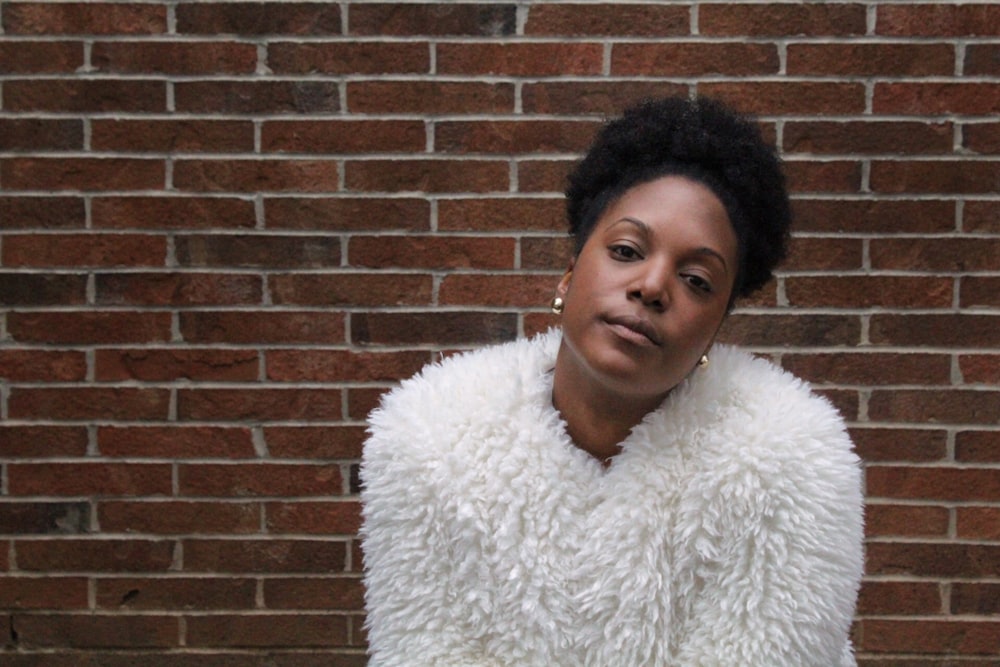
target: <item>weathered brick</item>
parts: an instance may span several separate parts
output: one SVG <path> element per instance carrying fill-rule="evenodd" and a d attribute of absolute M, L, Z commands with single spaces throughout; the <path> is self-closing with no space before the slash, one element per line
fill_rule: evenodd
<path fill-rule="evenodd" d="M 494 269 L 514 269 L 516 240 L 510 238 L 459 236 L 418 236 L 414 235 L 398 236 L 381 235 L 377 236 L 353 236 L 350 241 L 348 259 L 348 264 L 353 267 L 392 268 L 423 268 L 438 269 L 461 268 Z"/>
<path fill-rule="evenodd" d="M 82 577 L 50 577 L 46 578 L 30 577 L 4 576 L 0 578 L 0 607 L 11 610 L 31 610 L 56 609 L 64 611 L 76 609 L 86 609 L 88 605 L 87 579 Z"/>
<path fill-rule="evenodd" d="M 1000 72 L 1000 44 L 993 43 L 973 44 L 966 45 L 964 64 L 964 75 L 997 76 Z"/>
<path fill-rule="evenodd" d="M 111 457 L 169 459 L 230 458 L 250 458 L 255 456 L 251 432 L 248 427 L 180 426 L 100 426 L 97 430 L 97 447 L 102 456 Z"/>
<path fill-rule="evenodd" d="M 0 43 L 0 74 L 11 74 L 71 73 L 84 65 L 84 42 L 71 42 L 67 41 L 49 42 L 7 39 Z"/>
<path fill-rule="evenodd" d="M 803 231 L 818 232 L 855 233 L 859 232 L 884 234 L 901 233 L 937 233 L 955 230 L 955 202 L 944 200 L 897 201 L 873 199 L 849 200 L 812 199 L 798 198 L 792 202 L 795 213 L 796 229 Z"/>
<path fill-rule="evenodd" d="M 728 35 L 745 36 L 749 35 L 788 36 L 796 35 L 815 36 L 849 36 L 866 34 L 866 8 L 860 4 L 785 4 L 765 3 L 739 3 L 707 4 L 699 7 L 698 18 L 699 33 L 705 35 Z"/>
<path fill-rule="evenodd" d="M 886 77 L 951 76 L 955 69 L 955 47 L 946 43 L 933 43 L 895 44 L 883 43 L 805 43 L 789 44 L 787 50 L 787 72 L 791 75 L 852 76 Z"/>
<path fill-rule="evenodd" d="M 566 228 L 565 215 L 565 204 L 563 198 L 502 198 L 478 197 L 473 199 L 441 199 L 438 205 L 438 221 L 440 230 L 455 231 L 480 231 L 485 232 L 508 231 L 562 231 Z"/>
<path fill-rule="evenodd" d="M 565 270 L 568 266 L 573 253 L 573 240 L 567 235 L 556 237 L 525 237 L 520 240 L 520 263 L 522 268 L 530 270 Z"/>
<path fill-rule="evenodd" d="M 964 204 L 963 212 L 962 229 L 967 232 L 980 232 L 993 233 L 1000 232 L 1000 202 L 992 201 L 969 201 Z"/>
<path fill-rule="evenodd" d="M 177 7 L 177 31 L 181 33 L 214 35 L 218 33 L 233 33 L 241 35 L 264 35 L 283 34 L 306 35 L 339 35 L 341 31 L 341 5 L 322 2 L 288 2 L 276 3 L 254 2 L 208 2 L 181 5 Z"/>
<path fill-rule="evenodd" d="M 498 160 L 465 160 L 423 159 L 387 160 L 349 160 L 345 167 L 345 182 L 348 189 L 354 190 L 382 192 L 419 192 L 442 193 L 477 192 L 505 192 L 509 190 L 509 165 Z"/>
<path fill-rule="evenodd" d="M 277 198 L 268 197 L 264 199 L 265 222 L 267 228 L 345 232 L 356 231 L 429 230 L 430 206 L 424 198 L 393 198 L 389 199 L 345 197 L 331 198 L 322 197 L 310 198 L 289 197 Z"/>
<path fill-rule="evenodd" d="M 949 510 L 941 506 L 923 506 L 870 504 L 866 507 L 865 518 L 866 535 L 870 537 L 914 537 L 918 536 L 929 537 L 933 536 L 946 537 L 949 529 Z"/>
<path fill-rule="evenodd" d="M 75 234 L 9 235 L 4 238 L 2 257 L 3 265 L 26 267 L 98 267 L 121 266 L 164 266 L 167 253 L 167 246 L 165 237 L 148 235 L 100 234 Z"/>
<path fill-rule="evenodd" d="M 861 114 L 865 107 L 865 92 L 862 84 L 850 82 L 790 81 L 708 82 L 698 83 L 699 94 L 721 98 L 738 109 L 761 115 L 799 114 L 804 115 L 834 115 Z"/>
<path fill-rule="evenodd" d="M 347 111 L 354 113 L 419 113 L 423 114 L 474 113 L 511 113 L 514 109 L 514 85 L 505 83 L 491 83 L 460 81 L 360 81 L 347 83 Z"/>
<path fill-rule="evenodd" d="M 286 42 L 274 41 L 267 45 L 267 64 L 272 71 L 282 74 L 395 74 L 430 73 L 430 47 L 427 43 L 407 42 L 328 42 L 324 43 L 306 42 Z"/>
<path fill-rule="evenodd" d="M 199 463 L 180 466 L 178 475 L 180 495 L 234 497 L 257 496 L 273 496 L 284 497 L 325 495 L 338 495 L 342 493 L 340 465 L 281 464 L 273 463 L 245 463 L 219 464 Z"/>
<path fill-rule="evenodd" d="M 851 435 L 858 453 L 863 460 L 870 462 L 925 462 L 944 461 L 947 455 L 947 436 L 943 430 L 894 428 L 866 427 L 851 429 Z"/>
<path fill-rule="evenodd" d="M 782 366 L 797 376 L 816 384 L 855 384 L 869 387 L 873 386 L 901 384 L 946 385 L 951 384 L 951 357 L 945 354 L 907 354 L 870 352 L 872 353 L 830 353 L 782 354 Z"/>
<path fill-rule="evenodd" d="M 978 82 L 877 82 L 874 86 L 872 105 L 874 112 L 878 114 L 926 115 L 930 116 L 952 114 L 990 115 L 1000 106 L 1000 92 L 994 84 Z"/>
<path fill-rule="evenodd" d="M 330 153 L 423 152 L 426 146 L 426 131 L 423 121 L 276 121 L 264 123 L 262 134 L 262 149 L 269 152 Z"/>
<path fill-rule="evenodd" d="M 562 193 L 567 185 L 567 178 L 576 161 L 568 159 L 540 159 L 538 160 L 524 160 L 517 163 L 518 173 L 517 188 L 520 193 Z"/>
<path fill-rule="evenodd" d="M 628 106 L 646 98 L 670 95 L 686 95 L 689 89 L 685 84 L 655 82 L 630 79 L 621 81 L 590 80 L 575 82 L 568 82 L 556 80 L 524 84 L 522 91 L 522 105 L 525 113 L 578 115 L 582 114 L 607 115 L 620 113 Z"/>
<path fill-rule="evenodd" d="M 0 376 L 9 382 L 56 382 L 81 381 L 86 378 L 87 362 L 83 352 L 76 351 L 43 350 L 35 349 L 0 349 Z"/>
<path fill-rule="evenodd" d="M 50 229 L 83 228 L 85 220 L 85 209 L 83 197 L 28 196 L 24 197 L 0 195 L 0 229 L 6 230 L 23 229 Z"/>
<path fill-rule="evenodd" d="M 991 621 L 939 620 L 899 620 L 865 619 L 862 624 L 865 641 L 865 650 L 878 653 L 893 652 L 935 654 L 942 653 L 953 654 L 996 654 L 1000 649 L 1000 623 Z"/>
<path fill-rule="evenodd" d="M 968 384 L 978 383 L 996 385 L 1000 384 L 1000 355 L 986 353 L 984 354 L 971 354 L 959 356 L 959 366 L 964 382 Z"/>
<path fill-rule="evenodd" d="M 883 614 L 932 615 L 941 613 L 943 605 L 940 585 L 933 583 L 906 581 L 899 582 L 891 581 L 863 581 L 856 610 L 860 615 L 874 615 Z"/>
<path fill-rule="evenodd" d="M 270 502 L 265 505 L 267 531 L 272 534 L 307 534 L 334 535 L 338 534 L 353 535 L 359 530 L 361 522 L 360 503 L 356 501 L 342 501 L 330 502 L 302 501 L 300 502 Z"/>
<path fill-rule="evenodd" d="M 372 411 L 379 406 L 382 396 L 389 387 L 352 387 L 347 390 L 347 403 L 346 418 L 350 420 L 363 421 L 367 419 Z M 357 493 L 356 488 L 350 492 Z"/>
<path fill-rule="evenodd" d="M 334 82 L 305 80 L 285 81 L 263 80 L 214 80 L 178 82 L 174 84 L 176 111 L 194 113 L 256 114 L 295 113 L 328 113 L 340 111 L 339 85 Z"/>
<path fill-rule="evenodd" d="M 284 160 L 258 159 L 218 160 L 178 160 L 174 169 L 174 183 L 181 190 L 200 192 L 227 191 L 234 192 L 332 192 L 338 189 L 338 164 L 333 161 L 288 159 Z"/>
<path fill-rule="evenodd" d="M 399 345 L 404 344 L 467 345 L 515 339 L 517 332 L 517 321 L 514 313 L 504 313 L 465 311 L 460 312 L 443 311 L 437 312 L 380 313 L 358 313 L 352 317 L 351 340 L 362 345 Z"/>
<path fill-rule="evenodd" d="M 996 340 L 997 318 L 987 314 L 955 313 L 951 314 L 875 314 L 870 319 L 870 341 L 877 345 L 884 345 L 970 347 L 994 346 Z"/>
<path fill-rule="evenodd" d="M 475 274 L 455 274 L 446 276 L 441 283 L 439 298 L 442 305 L 468 305 L 528 308 L 542 306 L 547 306 L 555 292 L 560 276 L 549 274 L 518 274 L 485 275 Z"/>
<path fill-rule="evenodd" d="M 336 312 L 286 311 L 249 311 L 203 311 L 181 312 L 180 328 L 183 339 L 189 343 L 221 343 L 244 344 L 277 343 L 281 344 L 302 343 L 315 343 L 330 344 L 345 340 L 345 314 Z"/>
<path fill-rule="evenodd" d="M 74 388 L 43 387 L 33 388 L 16 387 L 11 390 L 9 400 L 10 417 L 18 419 L 81 420 L 100 420 L 107 419 L 137 421 L 166 419 L 169 411 L 169 391 L 164 389 L 123 387 L 117 388 L 87 386 Z"/>
<path fill-rule="evenodd" d="M 363 598 L 364 590 L 360 576 L 341 576 L 340 577 L 306 578 L 278 577 L 265 579 L 263 587 L 265 607 L 269 609 L 332 609 L 355 610 L 362 609 L 364 602 Z"/>
<path fill-rule="evenodd" d="M 777 47 L 773 44 L 726 42 L 713 43 L 691 42 L 687 43 L 626 43 L 613 45 L 610 73 L 617 76 L 712 76 L 718 75 L 735 76 L 766 76 L 778 74 L 780 66 Z"/>
<path fill-rule="evenodd" d="M 199 120 L 167 120 L 99 119 L 91 122 L 91 145 L 93 149 L 121 152 L 192 152 L 207 153 L 240 151 L 251 152 L 254 146 L 254 129 L 252 123 L 243 121 Z M 169 200 L 157 199 L 165 209 L 169 204 Z M 160 216 L 166 211 L 159 210 Z"/>
<path fill-rule="evenodd" d="M 86 304 L 86 290 L 87 276 L 79 274 L 35 273 L 11 272 L 0 272 L 0 304 L 7 306 L 77 305 Z"/>
<path fill-rule="evenodd" d="M 437 73 L 448 75 L 492 75 L 526 77 L 585 75 L 601 75 L 603 64 L 603 46 L 598 43 L 445 43 L 436 46 Z"/>
<path fill-rule="evenodd" d="M 720 342 L 738 343 L 749 346 L 838 346 L 857 345 L 860 339 L 860 322 L 857 317 L 846 314 L 821 314 L 817 315 L 771 314 L 765 316 L 734 313 L 728 317 L 723 324 L 719 337 Z"/>
<path fill-rule="evenodd" d="M 992 155 L 1000 153 L 1000 123 L 968 123 L 963 125 L 962 132 L 963 146 L 968 150 L 981 154 L 988 154 Z"/>
<path fill-rule="evenodd" d="M 1000 561 L 1000 546 L 991 545 L 926 543 L 918 542 L 874 542 L 867 545 L 866 571 L 870 574 L 897 575 L 907 575 L 921 577 L 981 577 L 995 571 Z"/>
<path fill-rule="evenodd" d="M 1000 477 L 988 469 L 971 469 L 939 467 L 869 466 L 866 471 L 866 481 L 868 493 L 873 496 L 901 499 L 943 500 L 960 501 L 982 501 L 995 498 L 1000 486 Z"/>
<path fill-rule="evenodd" d="M 313 573 L 330 574 L 344 571 L 346 563 L 346 545 L 344 541 L 315 538 L 311 539 L 245 539 L 189 539 L 183 541 L 184 559 L 184 571 L 189 572 L 207 572 L 217 574 L 262 573 L 274 574 L 285 573 Z"/>
<path fill-rule="evenodd" d="M 782 272 L 807 271 L 848 271 L 861 269 L 863 264 L 863 243 L 861 239 L 843 238 L 832 236 L 823 237 L 793 237 L 791 241 L 789 257 L 781 266 Z"/>
<path fill-rule="evenodd" d="M 789 122 L 784 125 L 783 150 L 787 153 L 851 154 L 882 154 L 888 153 L 903 154 L 947 154 L 953 150 L 953 127 L 951 123 L 931 123 L 892 121 L 850 121 L 844 122 L 811 121 L 807 122 Z"/>
<path fill-rule="evenodd" d="M 192 420 L 233 421 L 293 421 L 305 419 L 334 420 L 341 418 L 341 395 L 338 389 L 286 388 L 246 388 L 242 389 L 183 389 L 178 392 L 177 403 L 178 418 L 183 421 Z"/>
<path fill-rule="evenodd" d="M 261 521 L 261 507 L 258 503 L 235 502 L 193 502 L 144 500 L 140 502 L 130 501 L 103 501 L 98 504 L 97 514 L 101 531 L 109 533 L 142 533 L 162 535 L 211 533 L 218 534 L 246 534 L 259 532 Z"/>
<path fill-rule="evenodd" d="M 13 495 L 92 496 L 121 495 L 142 496 L 170 494 L 172 472 L 169 464 L 95 463 L 61 463 L 48 462 L 39 464 L 27 463 L 16 463 L 7 465 L 9 494 Z"/>
<path fill-rule="evenodd" d="M 172 564 L 175 544 L 172 540 L 151 540 L 132 537 L 127 539 L 64 538 L 43 540 L 17 540 L 14 545 L 19 568 L 26 571 L 51 573 L 62 572 L 166 572 Z"/>
<path fill-rule="evenodd" d="M 178 610 L 231 610 L 242 609 L 249 610 L 255 608 L 255 581 L 247 578 L 199 577 L 144 578 L 136 577 L 101 577 L 96 580 L 97 589 L 96 602 L 98 609 L 135 611 Z"/>
<path fill-rule="evenodd" d="M 116 229 L 237 229 L 253 227 L 255 223 L 254 205 L 250 199 L 215 197 L 168 196 L 164 197 L 149 196 L 103 197 L 93 197 L 92 212 L 95 228 Z"/>
<path fill-rule="evenodd" d="M 4 90 L 5 109 L 13 111 L 85 112 L 142 112 L 153 113 L 166 111 L 167 90 L 164 82 L 142 80 L 85 79 L 20 79 L 5 82 Z"/>
<path fill-rule="evenodd" d="M 1000 34 L 1000 7 L 987 3 L 972 3 L 966 6 L 958 6 L 941 3 L 895 3 L 877 6 L 876 34 L 881 35 L 906 37 L 929 36 L 984 36 Z"/>
<path fill-rule="evenodd" d="M 485 4 L 435 3 L 425 4 L 390 3 L 353 4 L 349 16 L 349 35 L 436 35 L 497 36 L 514 34 L 516 26 L 516 5 L 503 3 Z"/>
<path fill-rule="evenodd" d="M 88 435 L 85 427 L 20 425 L 0 424 L 0 457 L 6 458 L 21 457 L 29 458 L 72 457 L 84 456 L 88 445 Z"/>
<path fill-rule="evenodd" d="M 8 190 L 37 190 L 42 189 L 56 191 L 75 190 L 82 191 L 137 190 L 163 188 L 165 177 L 165 168 L 162 160 L 117 158 L 25 158 L 0 159 L 0 177 Z"/>
<path fill-rule="evenodd" d="M 151 272 L 100 274 L 96 277 L 96 303 L 102 305 L 157 306 L 169 305 L 178 306 L 260 304 L 262 297 L 261 277 L 254 275 L 238 274 Z"/>
<path fill-rule="evenodd" d="M 342 426 L 266 426 L 263 431 L 268 450 L 272 456 L 280 458 L 338 459 L 356 459 L 361 456 L 362 444 L 366 436 L 364 427 L 360 426 L 340 425 Z M 424 353 L 426 362 L 430 362 L 430 354 Z"/>
<path fill-rule="evenodd" d="M 1000 462 L 1000 447 L 997 446 L 1000 441 L 1000 435 L 995 431 L 962 430 L 956 435 L 955 452 L 955 460 L 962 462 Z"/>
<path fill-rule="evenodd" d="M 530 6 L 524 32 L 529 35 L 545 35 L 562 37 L 583 35 L 614 36 L 676 37 L 689 34 L 691 26 L 691 9 L 687 6 L 673 6 L 665 4 L 638 5 L 614 3 L 594 4 L 553 4 L 537 3 Z"/>
<path fill-rule="evenodd" d="M 61 312 L 13 312 L 7 315 L 7 330 L 14 340 L 25 343 L 97 344 L 168 342 L 170 338 L 170 313 L 117 311 L 65 311 Z"/>
<path fill-rule="evenodd" d="M 296 646 L 305 647 L 343 646 L 348 644 L 347 618 L 342 615 L 296 614 L 219 615 L 203 616 L 190 616 L 186 620 L 188 646 L 229 646 L 252 647 Z"/>
<path fill-rule="evenodd" d="M 94 371 L 95 379 L 99 381 L 122 381 L 126 380 L 159 381 L 180 380 L 238 382 L 248 382 L 256 380 L 259 374 L 259 353 L 254 350 L 231 350 L 208 348 L 156 348 L 144 347 L 140 349 L 100 349 L 95 352 Z"/>
<path fill-rule="evenodd" d="M 956 511 L 956 533 L 959 538 L 983 540 L 1000 540 L 1000 508 L 994 507 L 958 507 Z M 978 613 L 997 613 L 995 608 L 992 612 L 984 611 Z"/>
<path fill-rule="evenodd" d="M 894 238 L 872 239 L 870 243 L 871 267 L 877 270 L 902 270 L 936 272 L 954 272 L 958 273 L 988 271 L 997 266 L 997 257 L 1000 257 L 1000 239 L 966 238 L 914 238 Z"/>
<path fill-rule="evenodd" d="M 78 534 L 90 532 L 90 505 L 85 502 L 63 502 L 39 501 L 37 502 L 5 502 L 0 505 L 0 533 L 24 535 L 33 534 Z"/>
<path fill-rule="evenodd" d="M 554 121 L 535 120 L 531 121 L 463 121 L 443 122 L 435 124 L 434 141 L 436 151 L 458 153 L 581 153 L 587 148 L 598 125 L 592 122 Z"/>
<path fill-rule="evenodd" d="M 847 160 L 839 160 L 824 162 L 800 161 L 787 161 L 784 168 L 789 192 L 794 195 L 806 193 L 855 193 L 861 189 L 863 167 L 861 161 Z"/>
<path fill-rule="evenodd" d="M 167 8 L 163 6 L 133 3 L 89 2 L 46 3 L 40 2 L 17 2 L 4 7 L 3 24 L 5 33 L 42 35 L 49 34 L 90 34 L 109 35 L 122 34 L 139 35 L 164 33 L 167 29 Z"/>
<path fill-rule="evenodd" d="M 819 307 L 828 306 L 844 308 L 863 308 L 884 307 L 907 308 L 946 308 L 952 304 L 953 282 L 952 278 L 931 276 L 924 277 L 859 275 L 855 276 L 825 276 L 821 277 L 789 276 L 785 282 L 785 289 L 790 304 L 802 307 Z"/>
<path fill-rule="evenodd" d="M 178 264 L 183 267 L 293 268 L 321 268 L 339 265 L 341 252 L 340 239 L 331 235 L 291 236 L 268 234 L 253 235 L 186 235 L 177 237 L 174 245 Z"/>
<path fill-rule="evenodd" d="M 0 150 L 6 151 L 29 152 L 72 150 L 81 150 L 83 146 L 83 124 L 77 120 L 59 120 L 24 118 L 14 118 L 10 119 L 0 119 Z"/>
<path fill-rule="evenodd" d="M 428 362 L 427 354 L 419 351 L 379 352 L 344 350 L 269 350 L 266 354 L 266 375 L 269 380 L 284 382 L 347 382 L 351 381 L 374 382 L 392 382 L 401 380 L 412 375 Z"/>
<path fill-rule="evenodd" d="M 429 305 L 432 299 L 433 281 L 431 274 L 342 272 L 329 274 L 287 274 L 274 276 L 269 283 L 274 303 L 286 305 L 327 305 L 348 307 L 355 306 L 390 306 Z"/>

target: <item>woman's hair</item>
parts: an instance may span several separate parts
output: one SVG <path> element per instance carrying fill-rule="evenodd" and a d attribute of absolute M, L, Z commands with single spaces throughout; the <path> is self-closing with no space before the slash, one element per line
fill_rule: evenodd
<path fill-rule="evenodd" d="M 791 212 L 780 160 L 774 148 L 764 141 L 755 122 L 732 111 L 720 102 L 707 98 L 687 99 L 674 97 L 641 102 L 603 127 L 589 150 L 570 175 L 566 195 L 570 232 L 575 238 L 575 253 L 579 253 L 606 208 L 632 187 L 668 175 L 686 176 L 710 188 L 724 205 L 739 243 L 739 269 L 733 288 L 733 298 L 745 296 L 762 287 L 772 276 L 772 271 L 787 255 Z"/>

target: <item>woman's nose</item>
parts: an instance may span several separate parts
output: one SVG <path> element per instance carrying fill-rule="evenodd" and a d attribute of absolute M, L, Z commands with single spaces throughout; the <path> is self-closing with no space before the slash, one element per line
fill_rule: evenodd
<path fill-rule="evenodd" d="M 663 310 L 669 305 L 668 284 L 667 278 L 669 274 L 665 267 L 647 266 L 636 279 L 630 295 L 649 307 L 659 310 Z"/>

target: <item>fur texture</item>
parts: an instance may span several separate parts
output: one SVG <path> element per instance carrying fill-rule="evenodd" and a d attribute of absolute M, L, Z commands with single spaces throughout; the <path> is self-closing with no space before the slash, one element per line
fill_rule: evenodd
<path fill-rule="evenodd" d="M 709 367 L 697 370 L 630 434 L 608 470 L 572 444 L 551 401 L 551 373 L 560 336 L 554 333 L 476 351 L 428 367 L 388 395 L 371 416 L 362 469 L 366 598 L 372 667 L 423 666 L 788 666 L 845 667 L 855 664 L 848 637 L 862 566 L 862 501 L 859 463 L 836 410 L 799 380 L 766 362 L 729 347 L 715 346 Z"/>

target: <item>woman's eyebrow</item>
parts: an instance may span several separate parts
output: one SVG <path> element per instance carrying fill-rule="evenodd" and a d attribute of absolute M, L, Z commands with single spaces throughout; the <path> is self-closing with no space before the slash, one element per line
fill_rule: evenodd
<path fill-rule="evenodd" d="M 639 229 L 641 233 L 647 236 L 651 236 L 651 229 L 647 224 L 640 220 L 630 217 L 624 217 L 611 224 L 610 229 L 621 223 L 628 223 Z M 725 259 L 721 253 L 711 247 L 703 246 L 695 249 L 696 254 L 706 255 L 716 258 L 722 265 L 727 274 L 729 273 L 729 268 Z"/>

